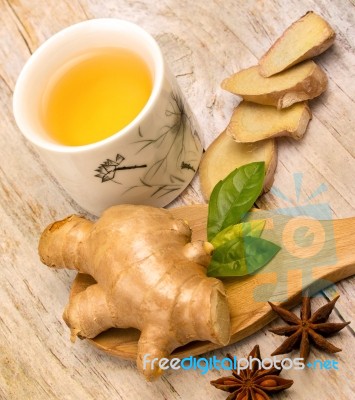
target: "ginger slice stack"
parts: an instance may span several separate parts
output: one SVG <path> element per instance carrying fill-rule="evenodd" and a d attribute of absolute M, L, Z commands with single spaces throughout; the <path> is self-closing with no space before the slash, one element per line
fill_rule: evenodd
<path fill-rule="evenodd" d="M 208 200 L 213 187 L 230 172 L 240 165 L 254 161 L 265 161 L 267 172 L 265 192 L 272 186 L 277 160 L 276 136 L 288 136 L 298 140 L 302 138 L 305 133 L 312 115 L 307 101 L 321 95 L 327 88 L 328 80 L 325 73 L 311 58 L 320 54 L 326 50 L 334 43 L 335 33 L 329 24 L 320 16 L 311 11 L 291 25 L 264 55 L 260 60 L 259 64 L 242 70 L 223 80 L 221 85 L 223 89 L 242 97 L 243 101 L 237 106 L 226 129 L 215 140 L 207 150 L 202 160 L 200 168 L 200 177 L 201 187 L 204 197 Z"/>

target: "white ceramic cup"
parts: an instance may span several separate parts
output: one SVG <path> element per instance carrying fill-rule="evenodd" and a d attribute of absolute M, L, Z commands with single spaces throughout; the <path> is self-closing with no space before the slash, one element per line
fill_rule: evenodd
<path fill-rule="evenodd" d="M 174 77 L 169 71 L 165 64 L 158 44 L 146 31 L 134 24 L 126 21 L 114 19 L 93 19 L 71 26 L 54 35 L 35 51 L 24 67 L 19 77 L 15 88 L 13 100 L 14 115 L 19 128 L 28 140 L 35 145 L 59 182 L 79 205 L 97 216 L 107 207 L 120 203 L 145 204 L 162 207 L 168 204 L 182 192 L 190 182 L 198 167 L 202 152 L 202 147 L 192 113 L 182 95 Z M 77 55 L 101 47 L 112 47 L 127 48 L 137 53 L 146 63 L 152 75 L 153 85 L 150 97 L 143 109 L 133 121 L 112 136 L 95 143 L 79 146 L 67 146 L 57 143 L 46 131 L 40 117 L 40 105 L 48 83 L 58 69 Z"/>

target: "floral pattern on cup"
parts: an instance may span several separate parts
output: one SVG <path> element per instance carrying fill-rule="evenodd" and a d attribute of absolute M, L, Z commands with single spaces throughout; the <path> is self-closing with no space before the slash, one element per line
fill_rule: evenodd
<path fill-rule="evenodd" d="M 137 134 L 137 139 L 130 145 L 135 147 L 135 153 L 140 160 L 149 159 L 150 152 L 159 155 L 149 163 L 133 161 L 127 161 L 123 154 L 117 153 L 114 160 L 107 158 L 96 170 L 96 177 L 100 178 L 102 183 L 109 182 L 120 184 L 118 173 L 123 170 L 142 168 L 142 174 L 139 180 L 139 184 L 126 189 L 123 193 L 144 187 L 151 189 L 151 197 L 162 197 L 175 191 L 181 190 L 196 172 L 200 160 L 201 146 L 199 137 L 192 121 L 192 117 L 180 96 L 175 92 L 171 92 L 169 96 L 169 106 L 164 113 L 168 122 L 153 136 L 148 132 L 139 128 Z"/>
<path fill-rule="evenodd" d="M 114 178 L 116 178 L 116 173 L 119 171 L 138 168 L 146 168 L 148 164 L 138 165 L 121 165 L 125 158 L 120 154 L 116 154 L 115 160 L 107 159 L 94 171 L 99 172 L 94 176 L 100 178 L 102 183 L 109 181 L 112 181 L 120 185 L 120 182 Z"/>

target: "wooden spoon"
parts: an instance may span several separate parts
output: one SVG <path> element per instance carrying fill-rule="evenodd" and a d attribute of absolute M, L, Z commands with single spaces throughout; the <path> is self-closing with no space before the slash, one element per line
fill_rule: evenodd
<path fill-rule="evenodd" d="M 267 301 L 280 302 L 286 307 L 291 308 L 300 302 L 303 290 L 307 289 L 314 293 L 340 280 L 355 274 L 355 218 L 339 220 L 320 221 L 311 218 L 299 217 L 295 218 L 267 211 L 251 212 L 247 219 L 267 219 L 262 237 L 280 245 L 282 249 L 270 263 L 255 274 L 244 277 L 223 279 L 226 288 L 231 314 L 231 335 L 230 345 L 256 332 L 276 318 Z M 112 355 L 127 359 L 136 359 L 138 340 L 141 332 L 133 329 L 109 329 L 93 339 L 88 339 L 91 344 Z M 188 221 L 193 233 L 193 240 L 206 240 L 207 205 L 194 205 L 169 210 L 176 216 Z M 220 347 L 210 342 L 193 342 L 174 350 L 173 357 L 195 356 Z M 79 273 L 74 281 L 71 291 L 71 296 L 76 294 L 95 282 L 91 276 Z"/>

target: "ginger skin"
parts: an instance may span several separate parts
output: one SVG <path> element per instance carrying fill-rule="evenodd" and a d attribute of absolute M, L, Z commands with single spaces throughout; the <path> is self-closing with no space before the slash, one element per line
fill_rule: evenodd
<path fill-rule="evenodd" d="M 209 261 L 211 246 L 202 242 L 191 243 L 191 230 L 185 222 L 175 218 L 166 210 L 146 206 L 120 205 L 107 209 L 96 223 L 74 215 L 47 227 L 41 237 L 39 244 L 39 253 L 42 262 L 50 267 L 75 269 L 92 276 L 97 282 L 70 299 L 63 316 L 72 333 L 72 337 L 91 338 L 112 327 L 121 328 L 134 327 L 142 332 L 138 343 L 137 364 L 147 379 L 155 379 L 161 372 L 157 364 L 151 369 L 149 362 L 143 369 L 143 358 L 145 354 L 150 354 L 148 359 L 168 357 L 174 349 L 194 340 L 206 340 L 225 345 L 230 341 L 230 319 L 227 301 L 223 285 L 219 280 L 206 277 L 206 267 Z"/>

